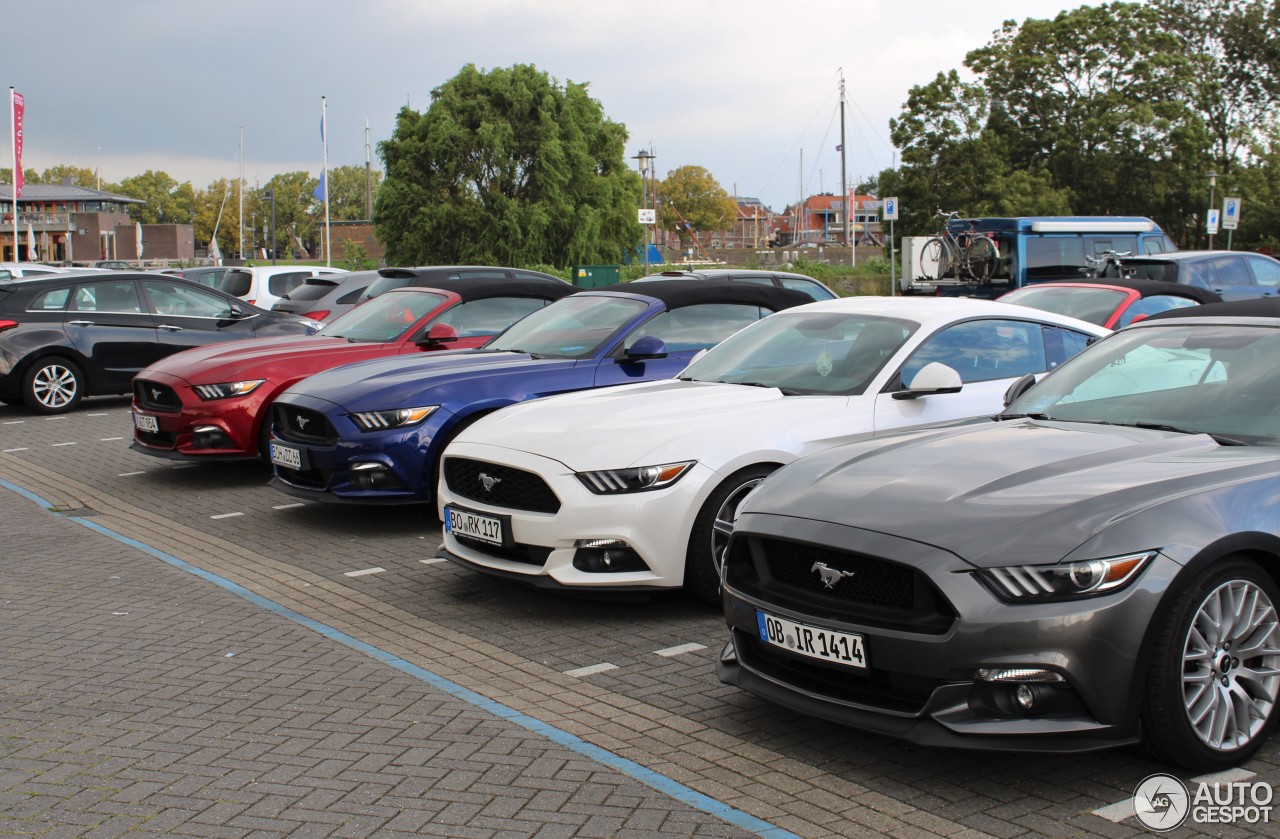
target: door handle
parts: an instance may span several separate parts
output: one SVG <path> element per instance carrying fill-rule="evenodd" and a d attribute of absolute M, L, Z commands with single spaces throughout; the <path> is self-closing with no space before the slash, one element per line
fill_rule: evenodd
<path fill-rule="evenodd" d="M 184 327 L 173 325 L 161 324 L 156 327 L 159 329 L 169 331 L 171 332 L 182 331 Z"/>
<path fill-rule="evenodd" d="M 74 320 L 68 322 L 69 325 L 86 326 L 91 326 L 96 324 L 96 322 L 88 320 Z"/>

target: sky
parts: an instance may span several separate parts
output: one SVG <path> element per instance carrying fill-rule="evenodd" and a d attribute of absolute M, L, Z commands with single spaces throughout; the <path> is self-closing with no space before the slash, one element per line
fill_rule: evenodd
<path fill-rule="evenodd" d="M 106 184 L 155 169 L 202 190 L 217 179 L 244 176 L 249 185 L 263 184 L 277 173 L 305 170 L 318 177 L 326 153 L 320 139 L 321 97 L 326 98 L 328 165 L 365 165 L 367 130 L 374 169 L 382 169 L 376 145 L 390 137 L 400 107 L 426 111 L 433 91 L 470 63 L 484 70 L 530 63 L 560 82 L 586 83 L 608 119 L 627 127 L 627 156 L 651 150 L 659 176 L 685 164 L 704 167 L 732 194 L 755 197 L 779 211 L 802 195 L 840 191 L 839 85 L 844 77 L 846 162 L 849 184 L 897 164 L 887 124 L 900 113 L 910 90 L 953 68 L 962 72 L 965 53 L 986 44 L 1006 19 L 1048 18 L 1088 3 L 1068 0 L 993 0 L 960 6 L 941 0 L 650 0 L 644 3 L 603 0 L 222 0 L 212 3 L 182 0 L 28 0 L 5 10 L 4 83 L 25 97 L 23 168 L 41 170 L 59 164 L 95 169 Z M 6 147 L 2 166 L 11 166 L 11 150 Z"/>

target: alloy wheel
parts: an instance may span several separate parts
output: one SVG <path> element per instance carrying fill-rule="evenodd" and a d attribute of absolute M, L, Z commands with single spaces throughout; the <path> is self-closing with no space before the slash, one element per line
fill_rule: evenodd
<path fill-rule="evenodd" d="M 78 390 L 78 381 L 74 372 L 65 366 L 58 364 L 50 364 L 38 370 L 32 380 L 31 390 L 36 400 L 47 409 L 56 410 L 64 408 L 76 398 Z"/>

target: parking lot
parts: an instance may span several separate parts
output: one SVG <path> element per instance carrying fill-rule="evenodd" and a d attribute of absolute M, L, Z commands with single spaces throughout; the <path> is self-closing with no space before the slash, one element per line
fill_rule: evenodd
<path fill-rule="evenodd" d="M 798 716 L 718 682 L 712 666 L 727 633 L 716 613 L 678 592 L 622 603 L 584 600 L 527 590 L 435 560 L 440 530 L 432 509 L 301 504 L 265 485 L 269 474 L 259 463 L 182 464 L 133 453 L 128 399 L 89 399 L 74 413 L 50 417 L 0 405 L 0 514 L 5 522 L 3 558 L 3 670 L 16 674 L 0 691 L 0 834 L 87 835 L 138 832 L 228 836 L 251 834 L 509 836 L 1128 836 L 1146 832 L 1125 806 L 1140 780 L 1168 769 L 1132 749 L 1081 755 L 1016 755 L 924 749 Z M 1226 779 L 1280 785 L 1280 737 L 1274 736 L 1258 757 Z M 1275 836 L 1272 824 L 1188 825 L 1171 835 Z"/>

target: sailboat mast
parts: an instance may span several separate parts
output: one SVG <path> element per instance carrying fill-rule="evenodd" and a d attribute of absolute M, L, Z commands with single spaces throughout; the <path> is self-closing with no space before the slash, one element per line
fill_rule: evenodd
<path fill-rule="evenodd" d="M 239 153 L 240 161 L 238 185 L 238 201 L 239 205 L 238 210 L 238 248 L 237 253 L 240 259 L 244 260 L 243 239 L 243 218 L 244 198 L 243 194 L 244 174 L 244 127 L 240 126 L 240 132 Z"/>

